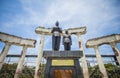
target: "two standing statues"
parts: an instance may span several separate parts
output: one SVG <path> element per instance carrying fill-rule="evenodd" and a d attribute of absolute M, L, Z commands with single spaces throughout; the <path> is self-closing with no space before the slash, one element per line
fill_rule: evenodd
<path fill-rule="evenodd" d="M 52 34 L 52 50 L 57 51 L 59 51 L 61 38 L 62 30 L 59 26 L 59 22 L 56 22 L 55 27 L 54 26 L 51 32 Z M 67 51 L 71 50 L 71 48 L 72 42 L 71 37 L 68 32 L 69 31 L 65 31 L 65 34 L 63 36 L 63 41 L 62 42 L 64 46 L 64 50 Z"/>

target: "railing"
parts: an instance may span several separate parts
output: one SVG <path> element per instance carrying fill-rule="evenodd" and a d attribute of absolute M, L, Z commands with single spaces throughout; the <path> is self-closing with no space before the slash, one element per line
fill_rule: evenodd
<path fill-rule="evenodd" d="M 19 59 L 21 56 L 21 55 L 16 54 L 18 55 L 13 54 L 15 55 L 12 54 L 10 54 L 6 56 L 5 64 L 6 63 L 13 64 L 14 63 L 18 63 Z M 106 65 L 106 63 L 111 63 L 117 65 L 118 65 L 118 63 L 116 59 L 115 55 L 107 55 L 103 54 L 105 55 L 101 55 L 103 59 L 103 61 Z M 25 56 L 26 58 L 24 64 L 28 66 L 35 66 L 36 60 L 38 55 L 27 55 Z M 84 55 L 86 56 L 86 58 L 88 65 L 93 66 L 97 65 L 97 61 L 96 56 L 97 55 L 89 54 Z M 46 61 L 43 57 L 41 63 L 46 63 Z M 46 52 L 48 51 L 43 51 Z M 81 64 L 81 59 L 80 62 Z M 77 56 L 78 56 L 78 55 L 77 54 Z M 46 55 L 46 57 L 47 57 L 47 56 Z"/>
<path fill-rule="evenodd" d="M 61 57 L 64 58 L 79 58 L 83 56 L 83 52 L 81 51 L 44 51 L 43 53 L 43 57 L 48 58 L 48 57 L 57 58 Z"/>

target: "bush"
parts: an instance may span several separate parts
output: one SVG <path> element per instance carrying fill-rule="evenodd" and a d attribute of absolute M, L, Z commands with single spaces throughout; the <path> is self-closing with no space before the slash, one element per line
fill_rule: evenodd
<path fill-rule="evenodd" d="M 17 64 L 4 64 L 1 70 L 0 71 L 0 78 L 4 78 L 2 77 L 7 78 L 14 78 L 14 75 L 16 70 Z M 33 78 L 34 74 L 34 68 L 30 68 L 25 66 L 26 67 L 23 67 L 22 75 L 21 73 L 19 77 L 20 78 Z"/>
<path fill-rule="evenodd" d="M 120 67 L 115 65 L 113 65 L 110 63 L 106 64 L 104 64 L 109 78 L 120 78 Z M 98 65 L 97 65 L 93 67 L 89 67 L 90 77 L 91 78 L 102 78 L 102 74 L 99 69 Z"/>

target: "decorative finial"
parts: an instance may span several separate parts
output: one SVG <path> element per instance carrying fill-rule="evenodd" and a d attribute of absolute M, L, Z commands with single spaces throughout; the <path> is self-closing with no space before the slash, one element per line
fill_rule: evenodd
<path fill-rule="evenodd" d="M 59 22 L 57 20 L 55 24 L 57 26 L 59 26 Z"/>

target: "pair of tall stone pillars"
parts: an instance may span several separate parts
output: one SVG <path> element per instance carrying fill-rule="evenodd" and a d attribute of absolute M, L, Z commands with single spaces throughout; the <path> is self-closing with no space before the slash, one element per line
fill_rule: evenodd
<path fill-rule="evenodd" d="M 11 44 L 7 42 L 6 44 L 5 42 L 5 45 L 1 53 L 0 58 L 0 71 L 4 63 L 5 58 L 8 52 L 11 45 Z"/>
<path fill-rule="evenodd" d="M 105 68 L 104 65 L 103 61 L 98 49 L 98 46 L 95 46 L 94 49 L 96 53 L 96 55 L 98 62 L 99 68 L 103 76 L 103 78 L 108 78 L 108 76 Z"/>
<path fill-rule="evenodd" d="M 19 78 L 19 76 L 22 72 L 23 65 L 25 57 L 27 50 L 27 46 L 23 46 L 23 51 L 22 49 L 21 57 L 17 66 L 16 72 L 15 73 L 14 78 Z"/>
<path fill-rule="evenodd" d="M 87 64 L 85 54 L 85 52 L 83 47 L 83 43 L 82 39 L 81 34 L 77 34 L 78 38 L 79 46 L 80 50 L 83 51 L 83 57 L 81 59 L 82 63 L 83 73 L 84 78 L 89 78 L 89 73 Z"/>
<path fill-rule="evenodd" d="M 34 78 L 40 78 L 41 71 L 40 70 L 40 65 L 43 54 L 43 50 L 44 42 L 44 34 L 42 34 L 41 37 L 40 42 L 39 51 L 37 59 L 37 64 L 36 65 Z"/>
<path fill-rule="evenodd" d="M 120 52 L 118 48 L 117 49 L 117 44 L 114 42 L 109 44 L 111 45 L 111 46 L 114 52 L 116 57 L 119 64 L 120 66 Z"/>
<path fill-rule="evenodd" d="M 0 68 L 1 70 L 2 66 L 4 63 L 5 58 L 8 52 L 11 45 L 14 45 L 23 46 L 23 50 L 21 56 L 21 57 L 18 64 L 14 77 L 15 78 L 19 78 L 19 74 L 22 72 L 22 68 L 26 53 L 28 47 L 30 47 L 34 48 L 35 46 L 36 40 L 23 38 L 16 36 L 1 32 L 0 33 L 0 41 L 4 42 L 5 44 L 5 46 L 2 51 L 0 55 Z"/>
<path fill-rule="evenodd" d="M 19 74 L 22 72 L 22 68 L 24 60 L 26 54 L 27 48 L 28 47 L 24 46 L 23 49 L 20 60 L 19 61 L 17 68 L 15 73 L 14 78 L 19 78 Z M 10 43 L 6 43 L 4 48 L 3 48 L 2 52 L 0 56 L 0 69 L 1 69 L 4 63 L 5 58 L 8 52 L 11 45 Z"/>

